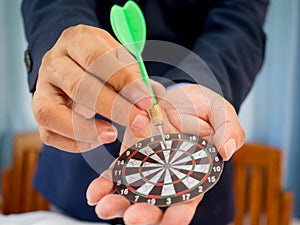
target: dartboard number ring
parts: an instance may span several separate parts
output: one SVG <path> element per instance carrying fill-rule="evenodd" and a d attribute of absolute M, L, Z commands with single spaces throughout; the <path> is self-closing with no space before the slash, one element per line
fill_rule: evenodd
<path fill-rule="evenodd" d="M 206 192 L 216 184 L 220 177 L 223 170 L 223 161 L 216 148 L 213 144 L 202 138 L 196 136 L 184 134 L 165 134 L 166 146 L 162 141 L 160 135 L 145 139 L 135 144 L 129 148 L 118 158 L 112 171 L 113 181 L 116 189 L 118 193 L 124 196 L 133 203 L 146 202 L 161 207 L 165 207 L 194 199 L 196 197 Z"/>

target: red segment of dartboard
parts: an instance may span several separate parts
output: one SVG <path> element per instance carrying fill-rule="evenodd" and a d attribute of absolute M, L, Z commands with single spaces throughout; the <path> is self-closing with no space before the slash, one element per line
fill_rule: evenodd
<path fill-rule="evenodd" d="M 197 136 L 182 134 L 165 134 L 166 142 L 165 146 L 159 135 L 144 140 L 135 144 L 125 151 L 118 159 L 112 172 L 114 185 L 118 193 L 124 196 L 133 203 L 146 202 L 161 207 L 165 207 L 183 202 L 188 201 L 206 192 L 216 184 L 220 177 L 223 170 L 223 161 L 215 146 L 206 140 Z"/>

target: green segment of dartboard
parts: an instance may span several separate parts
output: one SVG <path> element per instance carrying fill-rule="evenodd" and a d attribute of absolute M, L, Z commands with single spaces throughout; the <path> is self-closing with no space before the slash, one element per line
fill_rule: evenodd
<path fill-rule="evenodd" d="M 166 145 L 161 141 L 160 136 L 156 136 L 145 139 L 135 144 L 126 150 L 117 160 L 112 171 L 113 182 L 117 192 L 127 198 L 130 202 L 135 203 L 146 202 L 161 207 L 166 207 L 184 202 L 189 201 L 210 190 L 218 181 L 223 170 L 223 161 L 215 146 L 206 140 L 197 136 L 184 134 L 166 134 Z"/>
<path fill-rule="evenodd" d="M 153 99 L 153 105 L 157 105 L 157 100 L 154 93 L 151 83 L 150 83 L 148 74 L 141 54 L 142 54 L 145 45 L 146 37 L 146 24 L 145 19 L 141 10 L 137 4 L 132 1 L 128 1 L 123 7 L 116 5 L 113 6 L 110 13 L 110 21 L 114 32 L 116 36 L 125 48 L 135 56 L 138 63 L 142 78 L 144 82 L 149 89 L 152 95 Z"/>

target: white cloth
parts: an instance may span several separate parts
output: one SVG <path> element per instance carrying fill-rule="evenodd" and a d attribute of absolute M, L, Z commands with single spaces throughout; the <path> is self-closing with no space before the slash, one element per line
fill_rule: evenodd
<path fill-rule="evenodd" d="M 108 225 L 107 223 L 91 222 L 87 222 L 79 221 L 56 212 L 46 211 L 35 211 L 37 212 L 32 212 L 20 214 L 4 215 L 0 215 L 0 225 L 96 225 L 94 224 L 101 225 Z"/>

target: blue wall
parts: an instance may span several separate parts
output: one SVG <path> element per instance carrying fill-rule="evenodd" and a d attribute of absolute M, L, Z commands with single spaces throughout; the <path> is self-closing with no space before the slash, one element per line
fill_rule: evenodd
<path fill-rule="evenodd" d="M 22 20 L 20 12 L 20 6 L 21 0 L 1 0 L 0 3 L 0 169 L 9 165 L 10 164 L 11 156 L 10 152 L 13 134 L 16 132 L 20 132 L 30 130 L 34 130 L 36 126 L 31 113 L 31 98 L 27 88 L 25 67 L 23 61 L 23 53 L 26 47 Z"/>

